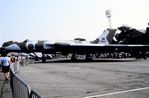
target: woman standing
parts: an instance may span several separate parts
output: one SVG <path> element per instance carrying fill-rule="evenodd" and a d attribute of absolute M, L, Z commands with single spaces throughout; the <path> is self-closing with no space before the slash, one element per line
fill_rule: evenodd
<path fill-rule="evenodd" d="M 2 72 L 4 73 L 5 79 L 5 80 L 9 80 L 9 76 L 10 64 L 10 58 L 6 56 L 8 55 L 4 53 L 3 55 L 2 53 L 2 56 L 0 60 L 2 67 Z"/>

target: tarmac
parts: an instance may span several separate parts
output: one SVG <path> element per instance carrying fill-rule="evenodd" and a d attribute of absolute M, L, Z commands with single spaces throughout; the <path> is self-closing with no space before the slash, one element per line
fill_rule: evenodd
<path fill-rule="evenodd" d="M 51 61 L 48 63 L 41 63 L 31 64 L 27 66 L 22 67 L 19 72 L 18 75 L 29 84 L 31 88 L 45 98 L 148 98 L 149 94 L 149 59 L 145 60 L 141 60 L 137 61 L 133 59 L 121 59 L 109 60 L 111 59 L 103 60 L 97 60 L 90 62 L 82 61 L 82 60 L 74 62 L 64 59 L 58 59 L 56 60 Z M 4 77 L 2 72 L 0 72 L 0 98 L 12 98 L 12 95 L 10 87 L 10 81 L 5 81 Z"/>
<path fill-rule="evenodd" d="M 5 80 L 3 73 L 1 71 L 1 66 L 0 69 L 0 98 L 12 98 L 12 94 L 10 86 L 10 81 L 9 80 Z"/>
<path fill-rule="evenodd" d="M 149 60 L 137 60 L 137 61 L 133 59 L 117 59 L 113 60 L 109 59 L 103 60 L 97 60 L 90 62 L 88 62 L 81 60 L 74 62 L 71 61 L 66 59 L 59 59 L 51 61 L 48 63 L 41 63 L 31 64 L 22 68 L 18 74 L 23 80 L 29 84 L 31 88 L 45 98 L 148 98 L 149 94 Z"/>

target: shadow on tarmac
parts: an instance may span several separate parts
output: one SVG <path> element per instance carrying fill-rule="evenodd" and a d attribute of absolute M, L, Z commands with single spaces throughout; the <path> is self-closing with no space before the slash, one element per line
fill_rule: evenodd
<path fill-rule="evenodd" d="M 137 60 L 133 58 L 128 58 L 130 59 L 126 58 L 128 59 L 98 59 L 88 60 L 88 61 L 83 59 L 79 59 L 72 61 L 71 59 L 67 58 L 61 58 L 57 59 L 47 60 L 46 64 L 47 63 L 95 63 L 100 62 L 98 63 L 102 62 L 100 63 L 107 62 L 105 63 L 110 62 L 132 62 L 139 61 L 141 60 Z M 37 63 L 43 63 L 41 62 L 34 62 Z"/>

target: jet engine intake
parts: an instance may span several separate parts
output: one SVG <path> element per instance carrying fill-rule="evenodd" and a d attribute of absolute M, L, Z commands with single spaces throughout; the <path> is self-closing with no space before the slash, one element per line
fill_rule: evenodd
<path fill-rule="evenodd" d="M 35 48 L 35 43 L 33 42 L 30 42 L 26 43 L 26 46 L 27 50 L 34 50 Z"/>
<path fill-rule="evenodd" d="M 32 44 L 28 44 L 27 48 L 30 50 L 33 50 L 35 47 L 36 46 Z"/>

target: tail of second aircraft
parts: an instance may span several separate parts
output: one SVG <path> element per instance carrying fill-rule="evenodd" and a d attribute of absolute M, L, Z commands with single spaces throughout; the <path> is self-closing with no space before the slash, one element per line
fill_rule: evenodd
<path fill-rule="evenodd" d="M 113 40 L 114 34 L 115 36 L 116 29 L 106 29 L 108 30 L 104 30 L 102 34 L 95 40 L 91 43 L 102 44 L 110 44 Z"/>

